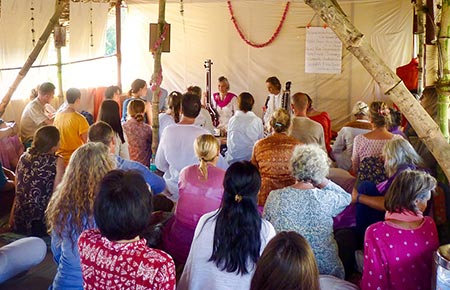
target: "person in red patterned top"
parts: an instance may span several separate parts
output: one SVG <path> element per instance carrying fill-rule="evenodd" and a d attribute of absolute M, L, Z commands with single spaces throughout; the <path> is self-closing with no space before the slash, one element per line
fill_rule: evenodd
<path fill-rule="evenodd" d="M 98 228 L 85 231 L 81 234 L 78 241 L 84 289 L 176 289 L 176 279 L 175 266 L 172 258 L 163 251 L 151 248 L 146 245 L 147 241 L 139 236 L 148 225 L 152 208 L 151 194 L 144 180 L 139 174 L 132 171 L 113 170 L 106 175 L 102 181 L 94 205 L 94 218 Z"/>

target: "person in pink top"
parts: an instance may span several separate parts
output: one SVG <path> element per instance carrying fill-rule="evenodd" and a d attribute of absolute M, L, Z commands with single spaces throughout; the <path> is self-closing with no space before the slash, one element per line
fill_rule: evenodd
<path fill-rule="evenodd" d="M 364 246 L 364 267 L 361 285 L 362 290 L 381 289 L 385 290 L 404 289 L 420 289 L 424 290 L 431 289 L 432 263 L 433 252 L 438 249 L 439 244 L 436 226 L 432 218 L 423 216 L 422 212 L 426 209 L 427 203 L 431 196 L 431 191 L 436 187 L 436 180 L 431 176 L 423 171 L 405 170 L 395 178 L 386 195 L 385 205 L 387 212 L 384 221 L 373 224 L 366 230 Z"/>
<path fill-rule="evenodd" d="M 179 187 L 179 198 L 174 217 L 169 221 L 164 230 L 163 235 L 163 249 L 169 253 L 174 259 L 176 263 L 184 264 L 187 258 L 194 234 L 195 229 L 200 218 L 204 214 L 210 212 L 219 208 L 223 194 L 223 182 L 225 171 L 215 166 L 217 162 L 220 148 L 218 140 L 212 135 L 205 134 L 197 137 L 194 143 L 195 153 L 201 163 L 185 167 L 180 173 L 178 185 Z"/>

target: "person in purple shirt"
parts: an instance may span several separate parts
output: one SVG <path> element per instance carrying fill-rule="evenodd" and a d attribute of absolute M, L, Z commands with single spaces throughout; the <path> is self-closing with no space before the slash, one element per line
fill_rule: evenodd
<path fill-rule="evenodd" d="M 163 178 L 153 173 L 145 166 L 138 162 L 125 159 L 121 158 L 120 156 L 114 155 L 116 162 L 117 169 L 128 170 L 133 170 L 139 172 L 143 177 L 146 182 L 151 188 L 153 194 L 158 194 L 164 191 L 166 187 L 166 184 Z M 112 151 L 114 147 L 114 132 L 110 125 L 102 121 L 98 121 L 89 128 L 88 134 L 88 138 L 89 142 L 100 142 L 104 144 L 110 148 Z"/>

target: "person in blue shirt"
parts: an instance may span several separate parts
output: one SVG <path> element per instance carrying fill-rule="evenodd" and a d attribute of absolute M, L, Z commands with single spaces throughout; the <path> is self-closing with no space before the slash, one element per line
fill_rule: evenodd
<path fill-rule="evenodd" d="M 153 173 L 146 167 L 140 163 L 130 160 L 125 159 L 117 155 L 113 155 L 116 160 L 117 169 L 128 170 L 133 170 L 138 172 L 142 175 L 146 182 L 151 188 L 153 194 L 158 194 L 164 191 L 166 187 L 166 184 L 163 178 Z M 89 128 L 88 134 L 88 138 L 89 142 L 100 142 L 104 144 L 110 148 L 112 151 L 114 147 L 114 132 L 110 125 L 102 121 L 98 121 Z"/>

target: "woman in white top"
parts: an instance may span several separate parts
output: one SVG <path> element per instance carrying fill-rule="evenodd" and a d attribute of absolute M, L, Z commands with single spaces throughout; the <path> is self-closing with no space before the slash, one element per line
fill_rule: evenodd
<path fill-rule="evenodd" d="M 213 107 L 218 111 L 219 117 L 219 124 L 218 128 L 222 130 L 227 131 L 228 125 L 229 120 L 235 113 L 238 109 L 237 102 L 237 96 L 233 93 L 229 92 L 230 88 L 229 82 L 227 78 L 223 76 L 218 78 L 218 90 L 220 91 L 213 94 L 212 103 Z"/>
<path fill-rule="evenodd" d="M 221 206 L 218 210 L 206 214 L 202 216 L 196 228 L 192 245 L 184 270 L 178 285 L 179 290 L 190 289 L 188 290 L 211 289 L 219 290 L 228 289 L 232 290 L 243 289 L 249 289 L 251 279 L 255 270 L 256 263 L 269 240 L 276 234 L 273 227 L 268 221 L 261 219 L 257 209 L 256 197 L 260 187 L 261 181 L 258 171 L 254 165 L 247 161 L 233 163 L 225 173 L 224 182 L 224 193 Z"/>
<path fill-rule="evenodd" d="M 174 91 L 173 90 L 168 97 L 168 108 L 164 113 L 160 113 L 159 116 L 159 139 L 160 139 L 165 128 L 170 125 L 178 123 L 180 121 L 181 115 L 180 117 L 181 111 L 181 103 L 182 95 L 180 92 Z"/>
<path fill-rule="evenodd" d="M 127 140 L 122 128 L 119 110 L 119 106 L 117 102 L 111 99 L 107 99 L 102 102 L 100 110 L 98 117 L 98 121 L 103 121 L 109 124 L 112 128 L 114 132 L 114 150 L 115 148 L 114 154 L 124 159 L 130 159 Z"/>

